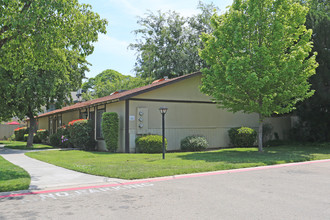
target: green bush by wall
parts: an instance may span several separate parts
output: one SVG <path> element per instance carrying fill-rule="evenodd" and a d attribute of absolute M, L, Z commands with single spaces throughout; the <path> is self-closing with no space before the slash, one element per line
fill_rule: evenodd
<path fill-rule="evenodd" d="M 119 132 L 119 117 L 117 113 L 115 112 L 104 112 L 102 115 L 102 121 L 101 125 L 103 137 L 105 141 L 107 149 L 111 152 L 116 152 L 118 148 Z"/>
<path fill-rule="evenodd" d="M 74 120 L 68 123 L 68 127 L 69 137 L 70 142 L 74 147 L 78 147 L 83 149 L 86 150 L 95 150 L 96 143 L 94 139 L 93 138 L 93 129 L 92 122 L 91 120 L 83 119 L 77 119 L 79 120 Z"/>
<path fill-rule="evenodd" d="M 37 137 L 40 141 L 41 142 L 46 142 L 48 137 L 48 131 L 45 129 L 40 129 L 38 130 L 37 131 L 37 132 L 34 138 Z"/>
<path fill-rule="evenodd" d="M 62 126 L 58 128 L 56 133 L 51 135 L 49 140 L 51 145 L 57 147 L 65 148 L 72 147 L 72 145 L 70 141 L 70 135 L 68 129 L 64 126 Z"/>
<path fill-rule="evenodd" d="M 207 140 L 204 136 L 196 135 L 192 135 L 194 136 L 188 136 L 185 138 L 181 140 L 181 144 L 180 146 L 182 151 L 200 151 L 204 150 L 209 147 L 209 144 Z"/>
<path fill-rule="evenodd" d="M 251 128 L 247 127 L 239 127 L 235 128 L 231 128 L 228 132 L 231 144 L 236 147 L 244 147 L 253 146 L 256 141 L 257 133 L 257 132 Z"/>
<path fill-rule="evenodd" d="M 158 135 L 147 135 L 145 136 L 137 137 L 135 141 L 136 145 L 137 152 L 140 153 L 162 153 L 163 149 L 162 140 L 162 136 Z M 165 149 L 167 149 L 167 141 L 165 137 Z"/>
<path fill-rule="evenodd" d="M 17 141 L 24 141 L 24 135 L 28 133 L 28 131 L 27 127 L 22 127 L 14 129 L 15 139 Z"/>
<path fill-rule="evenodd" d="M 50 135 L 49 138 L 50 145 L 54 146 L 55 147 L 59 147 L 60 143 L 60 141 L 58 137 L 57 133 Z"/>

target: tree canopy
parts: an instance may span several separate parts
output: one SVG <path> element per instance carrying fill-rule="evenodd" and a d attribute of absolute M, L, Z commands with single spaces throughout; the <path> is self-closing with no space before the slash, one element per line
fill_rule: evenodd
<path fill-rule="evenodd" d="M 107 69 L 102 72 L 95 77 L 89 79 L 84 84 L 83 82 L 82 88 L 86 93 L 82 95 L 84 100 L 89 100 L 94 98 L 98 98 L 110 95 L 112 93 L 121 90 L 128 90 L 146 85 L 151 81 L 147 79 L 142 79 L 139 77 L 134 77 L 127 75 L 123 75 L 115 70 Z"/>
<path fill-rule="evenodd" d="M 311 35 L 313 30 L 307 30 L 305 24 L 308 8 L 292 0 L 283 0 L 279 1 L 269 0 L 234 0 L 233 4 L 225 14 L 221 15 L 215 14 L 211 20 L 214 31 L 210 34 L 203 34 L 202 38 L 206 46 L 201 52 L 201 56 L 211 67 L 202 69 L 203 75 L 201 91 L 206 94 L 212 96 L 219 106 L 234 112 L 241 111 L 248 113 L 257 113 L 259 117 L 259 151 L 262 151 L 262 131 L 263 119 L 274 114 L 281 114 L 289 112 L 295 108 L 295 104 L 314 94 L 307 79 L 314 74 L 317 66 L 315 59 L 315 54 L 310 55 L 312 48 Z"/>
<path fill-rule="evenodd" d="M 313 51 L 317 51 L 317 55 L 316 59 L 320 66 L 316 70 L 316 74 L 310 78 L 310 82 L 315 93 L 312 97 L 306 100 L 300 105 L 298 106 L 297 113 L 301 120 L 297 128 L 298 130 L 293 137 L 299 140 L 312 141 L 330 141 L 330 71 L 330 2 L 323 0 L 311 0 L 310 10 L 307 16 L 306 25 L 309 28 L 313 29 L 312 39 L 314 44 Z"/>
<path fill-rule="evenodd" d="M 198 9 L 202 10 L 200 14 L 190 17 L 184 17 L 174 11 L 163 12 L 159 11 L 155 13 L 150 11 L 146 15 L 145 17 L 139 17 L 138 24 L 142 27 L 134 31 L 138 38 L 134 44 L 130 44 L 129 48 L 137 51 L 137 58 L 135 66 L 136 75 L 145 78 L 150 77 L 154 79 L 158 79 L 167 76 L 170 78 L 198 71 L 205 66 L 205 62 L 198 56 L 198 50 L 203 47 L 199 36 L 204 32 L 211 33 L 211 28 L 209 22 L 214 10 L 215 6 L 212 4 L 207 5 L 199 2 Z"/>
<path fill-rule="evenodd" d="M 14 116 L 22 117 L 27 116 L 30 118 L 30 131 L 28 141 L 28 145 L 32 145 L 33 134 L 35 123 L 34 117 L 40 111 L 40 107 L 52 103 L 56 100 L 58 105 L 61 105 L 72 88 L 76 88 L 80 86 L 84 73 L 87 69 L 87 64 L 85 57 L 93 52 L 93 42 L 97 41 L 98 37 L 98 33 L 105 33 L 107 21 L 100 18 L 98 14 L 92 12 L 90 5 L 79 4 L 78 0 L 45 0 L 41 1 L 29 0 L 19 0 L 17 1 L 1 1 L 0 44 L 0 90 L 3 95 L 0 98 L 2 104 L 0 116 L 2 119 Z"/>

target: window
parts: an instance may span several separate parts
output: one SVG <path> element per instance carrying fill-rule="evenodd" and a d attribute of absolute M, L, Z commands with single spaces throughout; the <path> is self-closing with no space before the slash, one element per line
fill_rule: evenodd
<path fill-rule="evenodd" d="M 101 126 L 102 119 L 102 115 L 105 111 L 105 109 L 99 109 L 97 110 L 96 123 L 96 138 L 103 138 Z"/>

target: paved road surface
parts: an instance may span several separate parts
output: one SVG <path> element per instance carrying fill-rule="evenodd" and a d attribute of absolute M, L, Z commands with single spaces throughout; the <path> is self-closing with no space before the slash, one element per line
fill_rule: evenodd
<path fill-rule="evenodd" d="M 330 161 L 315 163 L 269 169 L 249 170 L 245 172 L 241 172 L 173 179 L 174 178 L 154 179 L 150 181 L 131 182 L 99 188 L 74 189 L 61 191 L 51 191 L 38 194 L 12 197 L 0 199 L 0 220 L 29 219 L 148 219 L 262 219 L 330 219 Z"/>

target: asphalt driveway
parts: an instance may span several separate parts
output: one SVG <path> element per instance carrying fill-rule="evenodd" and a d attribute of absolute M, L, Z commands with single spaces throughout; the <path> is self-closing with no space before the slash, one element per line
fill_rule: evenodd
<path fill-rule="evenodd" d="M 288 220 L 295 219 L 299 220 L 310 219 L 329 219 L 330 213 L 330 160 L 309 163 L 299 163 L 288 166 L 272 166 L 255 169 L 245 169 L 238 172 L 216 172 L 205 174 L 199 174 L 131 181 L 124 183 L 98 187 L 66 189 L 40 192 L 40 194 L 26 195 L 22 194 L 9 197 L 0 197 L 0 203 L 5 208 L 0 210 L 0 219 L 8 220 L 33 219 L 154 219 L 226 219 L 230 220 L 235 219 L 253 220 L 262 219 L 284 219 Z"/>

